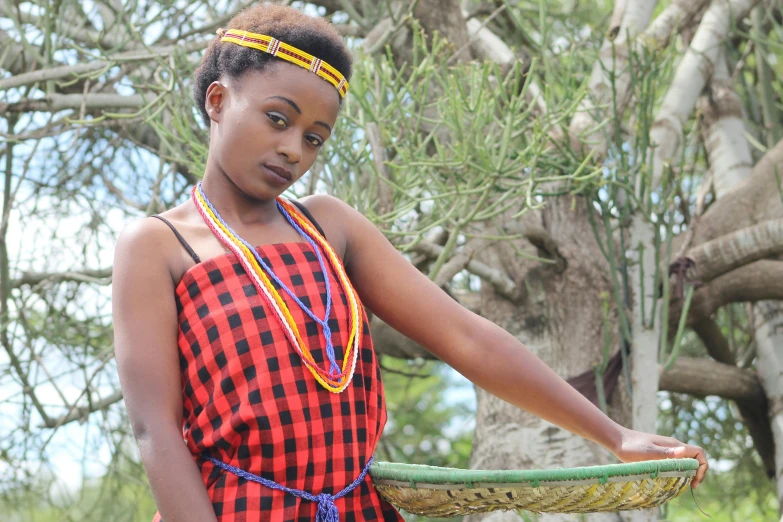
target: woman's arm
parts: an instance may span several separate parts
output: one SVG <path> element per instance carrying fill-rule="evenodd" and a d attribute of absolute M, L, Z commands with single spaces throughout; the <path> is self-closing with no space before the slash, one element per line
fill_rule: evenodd
<path fill-rule="evenodd" d="M 672 438 L 638 432 L 624 428 L 612 420 L 560 377 L 514 337 L 496 325 L 462 307 L 408 262 L 365 217 L 338 200 L 332 198 L 330 205 L 343 224 L 346 236 L 345 265 L 350 277 L 365 305 L 389 325 L 415 341 L 477 385 L 500 398 L 567 430 L 604 446 L 624 462 L 655 459 L 692 457 L 699 460 L 700 466 L 693 483 L 694 487 L 702 480 L 708 467 L 704 451 L 698 447 L 684 444 Z"/>
<path fill-rule="evenodd" d="M 171 232 L 156 220 L 144 220 L 129 225 L 122 233 L 116 245 L 113 273 L 112 299 L 116 357 L 122 391 L 133 430 L 157 506 L 165 522 L 216 522 L 216 517 L 198 468 L 182 437 L 182 391 L 177 346 L 177 315 L 173 281 L 165 260 L 172 249 Z"/>

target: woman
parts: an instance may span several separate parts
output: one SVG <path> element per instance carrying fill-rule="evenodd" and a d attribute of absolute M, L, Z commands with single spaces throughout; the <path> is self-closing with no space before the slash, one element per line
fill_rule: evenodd
<path fill-rule="evenodd" d="M 116 356 L 125 401 L 159 512 L 155 520 L 199 522 L 323 520 L 401 520 L 399 514 L 378 496 L 366 472 L 386 418 L 380 374 L 362 305 L 487 391 L 611 450 L 622 461 L 694 456 L 701 464 L 693 484 L 700 482 L 708 468 L 703 450 L 668 438 L 636 432 L 617 425 L 561 379 L 507 332 L 458 305 L 402 257 L 370 222 L 349 206 L 330 196 L 310 196 L 296 205 L 277 198 L 312 166 L 320 148 L 333 131 L 351 71 L 350 55 L 338 34 L 326 22 L 284 7 L 259 4 L 238 14 L 210 45 L 194 78 L 194 97 L 211 134 L 204 178 L 186 202 L 160 215 L 130 224 L 118 239 L 115 256 L 113 294 Z"/>

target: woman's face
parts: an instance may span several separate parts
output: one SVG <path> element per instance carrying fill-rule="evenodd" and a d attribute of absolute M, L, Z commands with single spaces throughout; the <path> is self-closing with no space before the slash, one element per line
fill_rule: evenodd
<path fill-rule="evenodd" d="M 280 61 L 273 61 L 262 71 L 251 71 L 238 78 L 222 79 L 209 87 L 206 98 L 206 109 L 212 120 L 210 132 L 210 163 L 223 171 L 234 184 L 249 197 L 261 200 L 271 200 L 283 193 L 311 167 L 322 145 L 330 136 L 339 111 L 339 95 L 331 84 L 303 68 Z"/>

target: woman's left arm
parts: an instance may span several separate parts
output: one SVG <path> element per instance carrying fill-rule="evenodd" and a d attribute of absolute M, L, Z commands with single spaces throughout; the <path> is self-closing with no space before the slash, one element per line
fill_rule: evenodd
<path fill-rule="evenodd" d="M 696 458 L 700 465 L 692 486 L 702 481 L 708 467 L 704 451 L 700 447 L 684 444 L 673 438 L 638 432 L 620 426 L 566 382 L 514 337 L 495 324 L 471 312 L 457 303 L 406 260 L 371 222 L 345 203 L 329 197 L 333 218 L 339 218 L 345 233 L 346 249 L 344 258 L 347 272 L 364 304 L 384 322 L 419 344 L 481 388 L 510 403 L 567 430 L 604 446 L 624 462 L 670 458 Z"/>

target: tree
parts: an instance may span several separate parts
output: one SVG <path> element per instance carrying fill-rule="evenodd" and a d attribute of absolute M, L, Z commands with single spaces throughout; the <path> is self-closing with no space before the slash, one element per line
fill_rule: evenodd
<path fill-rule="evenodd" d="M 755 455 L 747 458 L 777 477 L 779 501 L 783 499 L 782 412 L 780 320 L 783 192 L 777 167 L 783 163 L 780 99 L 781 12 L 779 3 L 738 0 L 657 3 L 647 0 L 617 0 L 608 23 L 601 3 L 424 0 L 378 3 L 323 0 L 301 6 L 333 20 L 357 49 L 357 71 L 339 123 L 342 129 L 297 190 L 298 195 L 319 191 L 334 193 L 369 215 L 409 259 L 458 301 L 507 329 L 621 423 L 651 432 L 656 426 L 658 393 L 723 397 L 722 408 L 735 408 L 752 438 Z M 198 175 L 207 142 L 188 99 L 188 76 L 211 34 L 241 8 L 244 2 L 202 3 L 98 2 L 93 9 L 66 0 L 53 4 L 2 4 L 2 113 L 6 116 L 3 219 L 0 225 L 0 313 L 4 318 L 0 339 L 6 354 L 2 388 L 12 390 L 3 404 L 15 424 L 0 444 L 0 456 L 22 473 L 75 420 L 100 428 L 91 441 L 128 439 L 112 364 L 106 288 L 112 272 L 106 263 L 106 245 L 126 218 L 152 213 L 180 201 Z M 484 468 L 573 466 L 607 461 L 607 453 L 477 390 L 478 410 L 471 465 Z M 427 357 L 426 353 L 374 318 L 377 351 L 399 358 Z M 68 219 L 83 228 L 67 236 Z M 647 520 L 651 514 L 635 514 L 622 519 Z"/>

